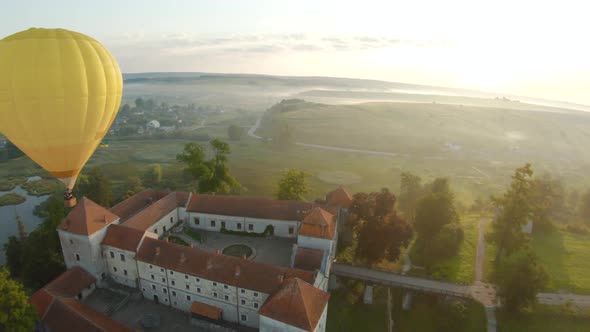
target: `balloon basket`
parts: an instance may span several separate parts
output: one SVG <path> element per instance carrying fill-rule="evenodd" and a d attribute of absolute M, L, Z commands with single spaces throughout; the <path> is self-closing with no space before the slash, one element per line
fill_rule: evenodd
<path fill-rule="evenodd" d="M 64 201 L 64 206 L 68 208 L 74 207 L 77 203 L 77 201 L 75 197 L 72 198 Z"/>

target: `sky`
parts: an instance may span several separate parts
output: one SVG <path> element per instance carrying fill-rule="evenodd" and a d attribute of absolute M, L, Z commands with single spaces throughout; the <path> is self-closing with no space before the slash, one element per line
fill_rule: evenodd
<path fill-rule="evenodd" d="M 117 59 L 123 72 L 178 71 L 343 77 L 377 79 L 398 82 L 473 89 L 578 103 L 590 105 L 590 44 L 588 40 L 590 3 L 571 0 L 548 1 L 540 0 L 444 0 L 334 1 L 228 0 L 206 1 L 103 0 L 99 1 L 59 0 L 45 1 L 17 0 L 3 0 L 0 13 L 0 38 L 31 27 L 62 28 L 73 30 L 92 36 L 108 47 Z"/>

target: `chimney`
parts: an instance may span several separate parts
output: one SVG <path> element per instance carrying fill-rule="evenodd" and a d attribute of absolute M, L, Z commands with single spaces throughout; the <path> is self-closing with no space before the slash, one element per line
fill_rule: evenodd
<path fill-rule="evenodd" d="M 180 261 L 181 263 L 185 263 L 186 261 L 186 257 L 184 252 L 181 252 Z"/>
<path fill-rule="evenodd" d="M 246 261 L 247 259 L 246 255 L 242 255 L 242 260 Z"/>
<path fill-rule="evenodd" d="M 221 255 L 221 250 L 219 249 L 217 249 L 215 253 L 219 255 L 220 253 Z"/>
<path fill-rule="evenodd" d="M 169 242 L 169 238 L 167 237 L 165 237 L 164 240 L 165 242 Z"/>
<path fill-rule="evenodd" d="M 239 265 L 236 265 L 235 272 L 235 277 L 239 277 L 241 270 Z"/>
<path fill-rule="evenodd" d="M 326 225 L 321 225 L 321 234 L 319 235 L 324 236 L 325 236 L 325 231 Z"/>
<path fill-rule="evenodd" d="M 189 246 L 191 247 L 189 248 L 194 248 L 194 243 L 191 242 Z"/>
<path fill-rule="evenodd" d="M 107 217 L 105 214 L 103 217 L 103 221 L 106 225 L 108 223 L 107 218 Z"/>
<path fill-rule="evenodd" d="M 155 250 L 155 255 L 158 256 L 159 256 L 160 252 L 160 247 L 156 247 Z"/>
<path fill-rule="evenodd" d="M 211 258 L 208 258 L 207 261 L 207 268 L 208 270 L 212 269 L 213 266 Z"/>
<path fill-rule="evenodd" d="M 284 277 L 284 275 L 282 274 L 280 274 L 277 276 L 279 283 L 283 283 Z"/>

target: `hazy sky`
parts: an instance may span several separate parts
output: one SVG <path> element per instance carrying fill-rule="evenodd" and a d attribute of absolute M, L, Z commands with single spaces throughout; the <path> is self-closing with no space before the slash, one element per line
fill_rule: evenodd
<path fill-rule="evenodd" d="M 225 1 L 155 1 L 106 0 L 97 1 L 63 0 L 41 1 L 12 0 L 2 4 L 0 14 L 0 38 L 30 27 L 60 27 L 85 33 L 99 40 L 112 50 L 123 72 L 165 71 L 188 71 L 353 77 L 504 92 L 528 96 L 590 104 L 590 18 L 590 4 L 583 1 L 503 0 L 481 1 L 473 0 L 391 1 L 292 1 Z"/>

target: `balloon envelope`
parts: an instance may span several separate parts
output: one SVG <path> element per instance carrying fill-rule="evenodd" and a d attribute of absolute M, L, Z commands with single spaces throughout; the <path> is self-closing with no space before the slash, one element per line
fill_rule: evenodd
<path fill-rule="evenodd" d="M 0 40 L 0 131 L 12 142 L 33 160 L 64 183 L 67 188 L 73 188 L 77 176 L 107 132 L 115 118 L 119 108 L 122 94 L 122 78 L 117 62 L 109 51 L 97 41 L 83 34 L 62 29 L 39 29 L 34 28 L 12 35 Z"/>

